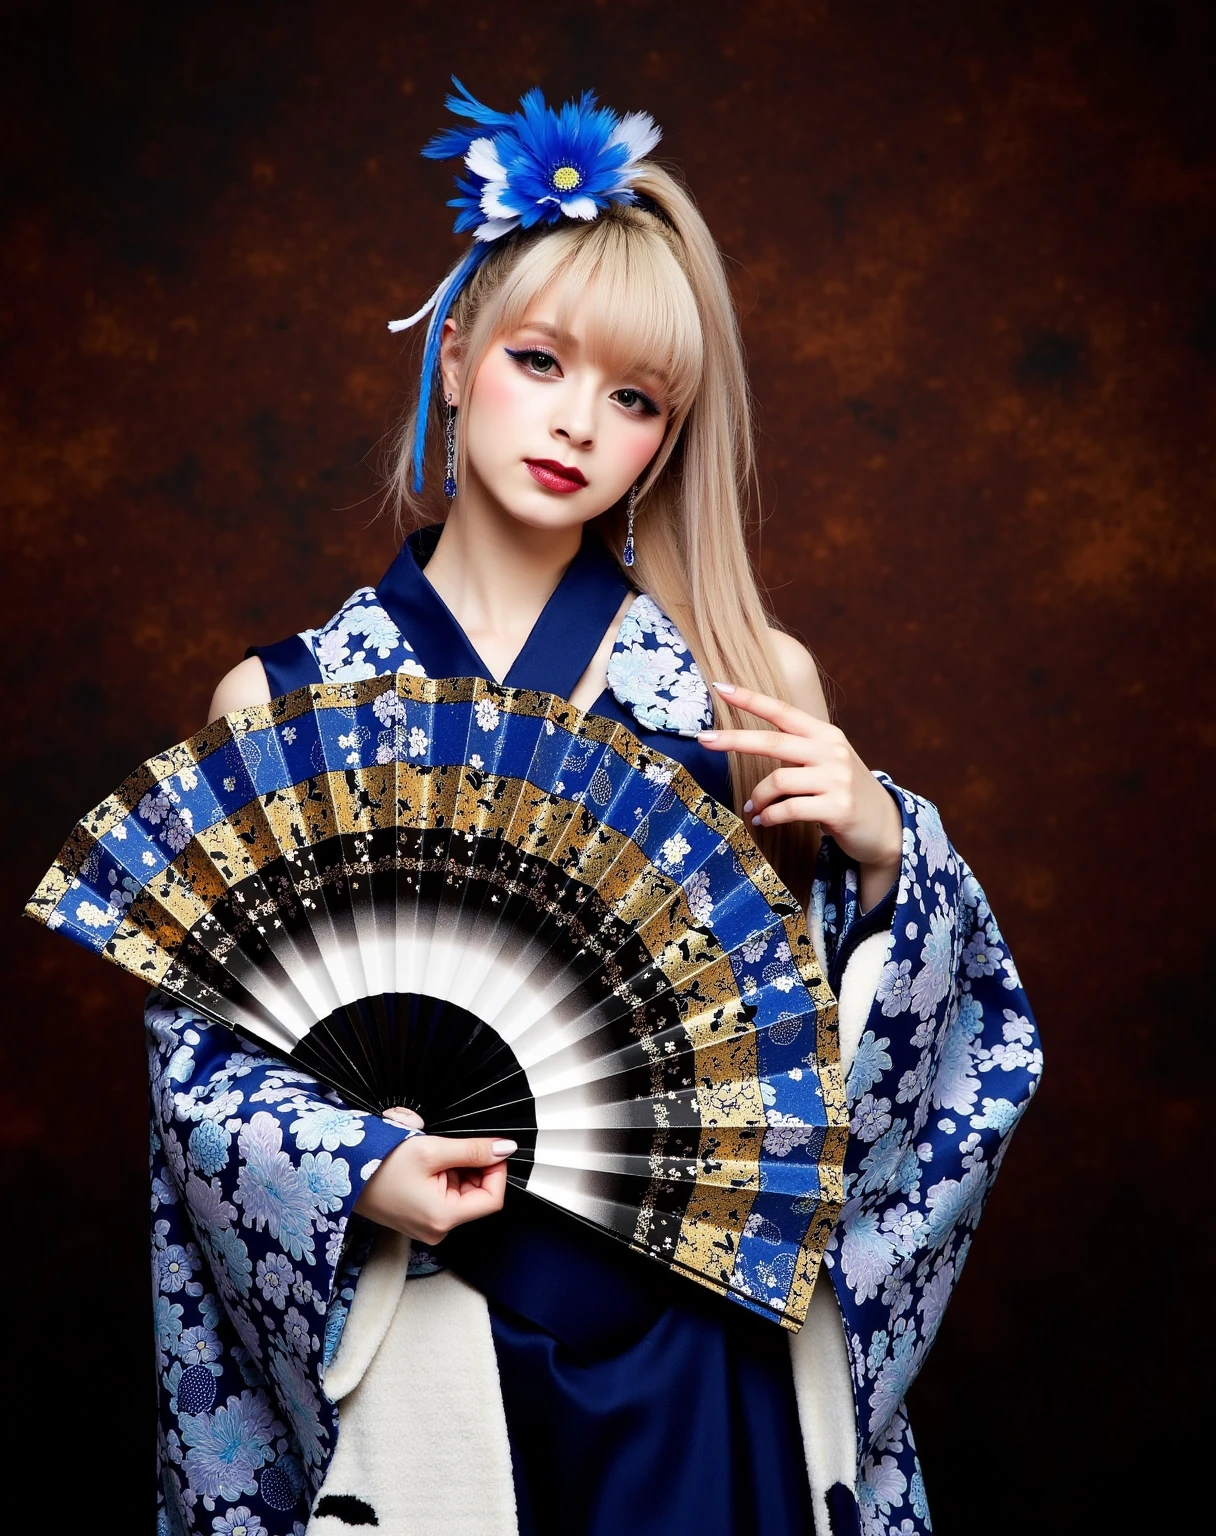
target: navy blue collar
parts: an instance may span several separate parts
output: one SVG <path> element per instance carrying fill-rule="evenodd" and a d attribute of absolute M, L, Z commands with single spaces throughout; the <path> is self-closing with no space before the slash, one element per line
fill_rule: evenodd
<path fill-rule="evenodd" d="M 586 669 L 630 588 L 621 572 L 595 533 L 586 530 L 579 550 L 550 597 L 503 681 L 508 686 L 544 691 L 568 698 Z M 433 524 L 411 533 L 376 589 L 379 601 L 413 649 L 428 678 L 479 676 L 492 681 L 494 675 L 473 647 L 457 620 L 424 575 L 424 568 L 438 542 L 443 524 Z"/>

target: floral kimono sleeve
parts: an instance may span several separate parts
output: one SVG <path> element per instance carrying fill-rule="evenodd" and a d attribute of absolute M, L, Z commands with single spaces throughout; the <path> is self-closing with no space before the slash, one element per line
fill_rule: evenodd
<path fill-rule="evenodd" d="M 858 1496 L 865 1532 L 915 1536 L 930 1529 L 924 1488 L 903 1401 L 931 1345 L 963 1266 L 979 1216 L 1015 1127 L 1037 1085 L 1042 1065 L 1036 1025 L 1010 953 L 979 883 L 948 840 L 935 805 L 876 774 L 901 808 L 904 852 L 898 884 L 880 906 L 890 945 L 847 1084 L 852 1129 L 845 1165 L 845 1205 L 825 1257 L 841 1307 L 850 1353 L 858 1416 L 859 1454 Z M 857 914 L 857 870 L 826 837 L 816 872 L 811 921 L 823 936 L 830 974 L 836 977 L 863 933 L 877 931 L 873 913 Z"/>
<path fill-rule="evenodd" d="M 146 1010 L 152 1101 L 152 1254 L 160 1418 L 158 1531 L 228 1536 L 241 1528 L 273 1536 L 301 1534 L 334 1446 L 338 1417 L 322 1386 L 322 1370 L 335 1351 L 373 1228 L 351 1212 L 365 1184 L 386 1154 L 411 1134 L 377 1117 L 348 1110 L 316 1080 L 253 1048 L 232 1032 L 152 992 Z"/>

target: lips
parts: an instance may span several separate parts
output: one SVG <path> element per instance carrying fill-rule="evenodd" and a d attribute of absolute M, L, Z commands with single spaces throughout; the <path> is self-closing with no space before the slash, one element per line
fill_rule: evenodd
<path fill-rule="evenodd" d="M 549 490 L 566 494 L 574 492 L 585 487 L 587 483 L 585 476 L 577 468 L 566 466 L 551 460 L 525 460 L 526 465 L 533 477 L 540 485 Z"/>

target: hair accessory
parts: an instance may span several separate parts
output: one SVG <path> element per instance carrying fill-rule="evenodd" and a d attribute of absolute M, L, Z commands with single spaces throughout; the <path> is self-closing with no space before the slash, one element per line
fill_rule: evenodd
<path fill-rule="evenodd" d="M 622 556 L 623 562 L 626 567 L 632 567 L 635 562 L 634 527 L 634 508 L 638 487 L 636 481 L 629 491 L 626 505 L 627 515 L 627 535 Z"/>
<path fill-rule="evenodd" d="M 592 220 L 613 202 L 637 203 L 631 184 L 641 161 L 657 144 L 662 134 L 648 114 L 639 112 L 619 116 L 589 92 L 555 110 L 547 106 L 538 87 L 521 97 L 519 112 L 499 113 L 481 103 L 453 76 L 457 94 L 446 97 L 448 111 L 476 125 L 449 128 L 431 139 L 421 153 L 434 160 L 463 159 L 465 174 L 457 176 L 458 195 L 448 203 L 458 210 L 454 226 L 457 232 L 471 231 L 475 241 L 460 263 L 413 316 L 388 323 L 392 333 L 408 329 L 429 315 L 413 450 L 414 491 L 420 491 L 430 393 L 437 365 L 443 325 L 455 297 L 498 239 L 518 229 L 556 223 L 562 218 Z"/>
<path fill-rule="evenodd" d="M 457 489 L 455 477 L 455 421 L 456 413 L 448 395 L 447 413 L 445 427 L 446 458 L 444 488 L 444 495 L 449 501 L 454 498 Z"/>

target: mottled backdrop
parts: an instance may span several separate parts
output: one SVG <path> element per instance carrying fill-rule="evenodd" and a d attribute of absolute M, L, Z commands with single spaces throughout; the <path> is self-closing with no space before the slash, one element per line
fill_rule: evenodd
<path fill-rule="evenodd" d="M 9 1278 L 20 1282 L 4 1333 L 30 1346 L 35 1383 L 64 1414 L 30 1421 L 71 1501 L 100 1497 L 144 1530 L 150 1481 L 152 1379 L 145 1241 L 144 1076 L 139 985 L 16 916 L 71 823 L 141 758 L 201 726 L 214 683 L 245 649 L 326 617 L 355 585 L 378 578 L 394 547 L 377 509 L 379 449 L 410 381 L 385 319 L 412 311 L 459 248 L 443 206 L 450 170 L 420 161 L 450 71 L 502 106 L 536 82 L 553 98 L 593 84 L 617 108 L 652 110 L 731 261 L 759 410 L 766 525 L 758 556 L 780 618 L 810 642 L 835 685 L 840 718 L 865 760 L 931 797 L 986 885 L 1038 1011 L 1049 1061 L 1043 1089 L 1018 1136 L 912 1410 L 939 1532 L 1097 1530 L 1126 1502 L 1192 1505 L 1185 1478 L 1146 1465 L 1151 1425 L 1168 1423 L 1187 1458 L 1187 1347 L 1183 1278 L 1207 1219 L 1187 1220 L 1202 1184 L 1188 1164 L 1210 1083 L 1211 889 L 1211 466 L 1216 320 L 1211 21 L 1203 4 L 612 3 L 125 4 L 7 5 L 0 120 L 5 216 L 0 292 L 8 793 L 3 1133 Z M 6 1440 L 9 1489 L 21 1467 Z"/>

